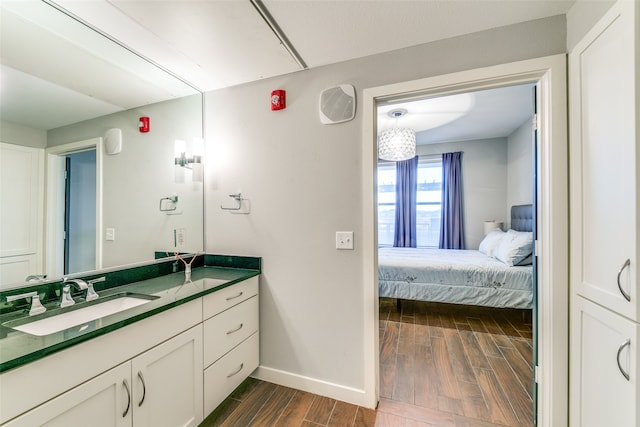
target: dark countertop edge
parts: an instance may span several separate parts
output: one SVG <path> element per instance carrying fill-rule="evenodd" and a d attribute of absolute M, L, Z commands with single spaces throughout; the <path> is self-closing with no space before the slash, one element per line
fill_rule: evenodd
<path fill-rule="evenodd" d="M 219 268 L 233 270 L 241 270 L 246 271 L 245 275 L 228 281 L 212 288 L 203 290 L 199 292 L 185 297 L 177 301 L 168 302 L 161 306 L 130 317 L 126 319 L 73 338 L 64 341 L 32 352 L 15 358 L 0 364 L 0 374 L 38 360 L 52 354 L 114 331 L 175 307 L 189 302 L 220 290 L 261 274 L 260 270 L 247 270 L 229 267 L 215 267 Z"/>

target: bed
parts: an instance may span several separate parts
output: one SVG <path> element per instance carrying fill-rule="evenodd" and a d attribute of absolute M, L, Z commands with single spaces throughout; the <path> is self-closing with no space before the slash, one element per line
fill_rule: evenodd
<path fill-rule="evenodd" d="M 419 248 L 378 248 L 379 297 L 437 302 L 492 307 L 530 309 L 533 301 L 531 253 L 533 245 L 531 235 L 533 221 L 531 205 L 518 205 L 511 208 L 511 231 L 494 230 L 484 238 L 478 250 L 454 250 Z"/>

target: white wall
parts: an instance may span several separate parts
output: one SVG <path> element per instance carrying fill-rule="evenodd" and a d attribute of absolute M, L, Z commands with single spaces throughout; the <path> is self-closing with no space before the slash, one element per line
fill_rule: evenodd
<path fill-rule="evenodd" d="M 418 150 L 418 155 L 439 154 L 449 152 L 462 151 L 462 176 L 463 180 L 465 243 L 467 249 L 477 249 L 484 236 L 484 220 L 506 221 L 504 208 L 507 202 L 507 173 L 508 167 L 507 150 L 507 138 L 501 138 L 491 139 L 419 145 Z"/>
<path fill-rule="evenodd" d="M 508 165 L 507 172 L 507 210 L 505 213 L 505 230 L 510 228 L 510 210 L 512 205 L 531 204 L 533 201 L 533 132 L 531 119 L 528 119 L 508 137 L 507 152 Z"/>
<path fill-rule="evenodd" d="M 14 123 L 5 121 L 0 121 L 0 142 L 7 143 L 35 148 L 45 148 L 47 143 L 46 136 L 46 131 L 29 127 Z"/>
<path fill-rule="evenodd" d="M 615 2 L 615 0 L 577 0 L 567 14 L 567 52 L 570 52 L 579 41 L 588 31 L 609 9 Z M 636 0 L 625 0 L 628 1 L 638 1 Z"/>
<path fill-rule="evenodd" d="M 207 252 L 263 256 L 260 316 L 261 325 L 260 374 L 275 381 L 350 401 L 356 401 L 364 385 L 363 321 L 371 307 L 364 307 L 364 287 L 376 284 L 364 283 L 362 269 L 363 260 L 360 237 L 362 232 L 361 201 L 363 162 L 361 158 L 362 112 L 358 109 L 355 120 L 340 125 L 321 125 L 318 116 L 318 96 L 323 89 L 344 83 L 354 84 L 359 97 L 365 88 L 565 52 L 565 18 L 560 16 L 478 33 L 215 91 L 206 94 L 207 162 L 205 243 Z M 226 195 L 240 190 L 251 202 L 250 215 L 234 215 L 220 210 L 219 205 L 231 201 Z M 335 250 L 335 231 L 355 231 L 355 251 Z M 269 93 L 275 89 L 287 90 L 287 109 L 275 112 L 269 110 Z"/>
<path fill-rule="evenodd" d="M 48 147 L 104 136 L 108 128 L 121 128 L 123 137 L 122 153 L 114 155 L 104 155 L 103 160 L 103 228 L 115 228 L 115 240 L 103 242 L 103 267 L 107 267 L 152 259 L 156 250 L 174 250 L 173 229 L 186 228 L 186 250 L 203 250 L 203 208 L 202 183 L 174 183 L 174 143 L 176 139 L 189 140 L 202 134 L 202 97 L 198 95 L 141 107 L 48 131 Z M 160 198 L 179 195 L 178 211 L 182 211 L 182 215 L 169 215 L 159 211 Z M 150 133 L 140 133 L 138 128 L 139 116 L 150 116 Z"/>

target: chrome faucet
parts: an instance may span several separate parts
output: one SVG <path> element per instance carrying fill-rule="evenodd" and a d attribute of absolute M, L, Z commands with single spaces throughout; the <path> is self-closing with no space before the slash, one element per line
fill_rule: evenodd
<path fill-rule="evenodd" d="M 87 290 L 86 301 L 91 301 L 96 299 L 100 296 L 95 292 L 94 288 L 94 284 L 99 282 L 103 282 L 107 280 L 105 276 L 102 277 L 90 280 L 87 282 L 88 288 Z"/>
<path fill-rule="evenodd" d="M 29 311 L 29 317 L 38 314 L 43 313 L 47 310 L 41 303 L 39 298 L 39 294 L 35 291 L 22 294 L 9 296 L 6 297 L 6 301 L 10 302 L 25 298 L 31 298 L 31 303 Z"/>
<path fill-rule="evenodd" d="M 80 290 L 84 290 L 88 289 L 88 284 L 84 280 L 80 279 L 72 279 L 64 278 L 63 280 L 62 295 L 60 303 L 60 307 L 66 307 L 76 304 L 71 295 L 71 285 L 73 285 Z"/>
<path fill-rule="evenodd" d="M 99 297 L 94 288 L 95 283 L 106 281 L 106 277 L 102 277 L 90 280 L 88 282 L 82 279 L 72 279 L 64 278 L 63 280 L 62 295 L 60 305 L 60 307 L 66 307 L 76 304 L 71 295 L 71 285 L 80 290 L 87 290 L 85 301 L 91 301 L 96 299 Z"/>

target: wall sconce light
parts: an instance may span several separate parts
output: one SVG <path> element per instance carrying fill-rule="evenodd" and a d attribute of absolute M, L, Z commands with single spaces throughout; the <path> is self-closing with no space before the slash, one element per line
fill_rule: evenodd
<path fill-rule="evenodd" d="M 175 140 L 174 146 L 175 182 L 185 182 L 185 170 L 192 170 L 192 182 L 203 182 L 203 168 L 204 144 L 204 140 L 201 138 L 194 138 L 190 145 L 190 150 L 187 143 L 185 140 Z"/>

